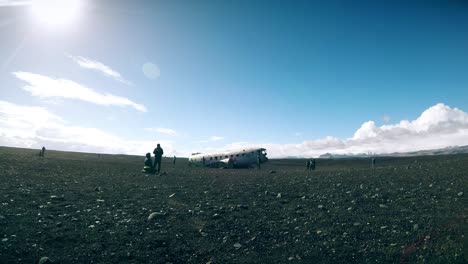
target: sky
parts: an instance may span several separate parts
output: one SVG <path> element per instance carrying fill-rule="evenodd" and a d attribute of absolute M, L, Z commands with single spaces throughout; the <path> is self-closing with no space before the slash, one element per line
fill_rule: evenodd
<path fill-rule="evenodd" d="M 143 155 L 161 143 L 166 155 L 188 156 L 192 153 L 256 146 L 265 147 L 270 157 L 316 157 L 325 153 L 391 153 L 463 145 L 468 145 L 468 3 L 460 0 L 438 1 L 246 1 L 212 1 L 34 0 L 0 0 L 0 146 L 7 146 L 105 153 L 117 153 Z"/>

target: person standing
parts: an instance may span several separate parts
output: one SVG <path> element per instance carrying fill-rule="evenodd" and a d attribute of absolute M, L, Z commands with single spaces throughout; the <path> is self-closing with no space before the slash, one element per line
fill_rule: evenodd
<path fill-rule="evenodd" d="M 372 164 L 372 169 L 376 168 L 375 167 L 376 159 L 374 158 L 373 157 L 371 162 Z"/>
<path fill-rule="evenodd" d="M 257 164 L 257 168 L 260 169 L 261 169 L 261 160 L 260 155 L 261 154 L 257 153 L 256 160 Z"/>
<path fill-rule="evenodd" d="M 310 164 L 311 164 L 310 160 L 307 160 L 306 163 L 306 170 L 308 171 L 310 168 Z"/>
<path fill-rule="evenodd" d="M 162 158 L 164 152 L 159 143 L 158 143 L 156 148 L 155 148 L 153 152 L 155 156 L 154 164 L 154 168 L 158 174 L 160 173 Z"/>
<path fill-rule="evenodd" d="M 310 164 L 310 168 L 311 170 L 315 170 L 316 164 L 315 159 L 312 159 L 311 163 Z"/>
<path fill-rule="evenodd" d="M 176 157 L 174 154 L 173 159 L 173 166 L 175 166 L 176 162 Z"/>
<path fill-rule="evenodd" d="M 41 157 L 44 157 L 45 153 L 45 149 L 46 150 L 44 146 L 43 146 L 39 153 L 40 158 Z"/>

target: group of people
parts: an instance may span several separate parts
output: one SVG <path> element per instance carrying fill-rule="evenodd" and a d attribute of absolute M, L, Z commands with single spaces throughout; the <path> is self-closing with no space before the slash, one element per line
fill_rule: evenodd
<path fill-rule="evenodd" d="M 142 172 L 152 174 L 156 173 L 159 174 L 161 169 L 162 155 L 163 157 L 164 152 L 159 143 L 158 143 L 156 148 L 155 148 L 153 152 L 154 156 L 154 164 L 150 153 L 146 153 L 146 157 L 144 163 L 144 167 Z M 175 159 L 174 162 L 175 164 Z"/>
<path fill-rule="evenodd" d="M 316 162 L 315 159 L 311 159 L 313 160 L 307 160 L 306 165 L 306 170 L 315 170 L 316 166 Z"/>

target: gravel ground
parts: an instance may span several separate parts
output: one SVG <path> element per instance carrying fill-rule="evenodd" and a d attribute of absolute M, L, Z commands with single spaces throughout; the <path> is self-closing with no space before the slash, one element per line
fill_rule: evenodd
<path fill-rule="evenodd" d="M 163 163 L 163 175 L 145 175 L 140 172 L 143 166 L 143 157 L 119 155 L 104 155 L 47 151 L 44 159 L 35 155 L 39 151 L 0 147 L 0 263 L 34 263 L 47 256 L 54 263 L 312 263 L 466 263 L 468 259 L 464 250 L 466 218 L 466 196 L 468 173 L 468 155 L 456 155 L 407 158 L 377 158 L 377 168 L 371 170 L 369 159 L 317 160 L 317 171 L 304 172 L 305 160 L 271 160 L 260 169 L 213 169 L 187 167 L 187 159 L 178 159 L 176 167 L 168 160 Z"/>

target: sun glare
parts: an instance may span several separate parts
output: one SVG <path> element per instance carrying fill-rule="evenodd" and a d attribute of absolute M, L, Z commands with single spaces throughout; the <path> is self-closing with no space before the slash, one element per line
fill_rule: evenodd
<path fill-rule="evenodd" d="M 49 27 L 58 28 L 67 26 L 77 20 L 80 15 L 83 0 L 33 0 L 31 6 L 31 11 L 35 19 L 39 22 Z"/>

